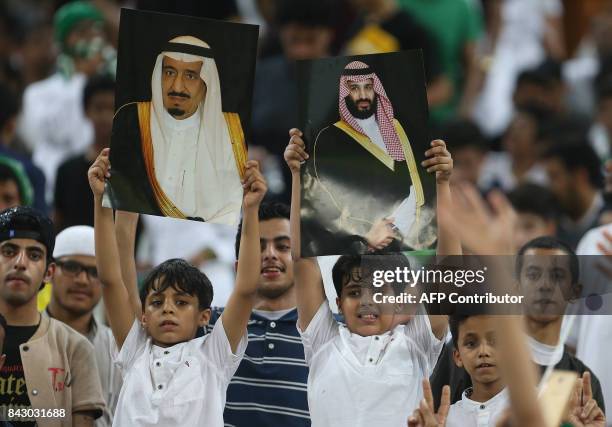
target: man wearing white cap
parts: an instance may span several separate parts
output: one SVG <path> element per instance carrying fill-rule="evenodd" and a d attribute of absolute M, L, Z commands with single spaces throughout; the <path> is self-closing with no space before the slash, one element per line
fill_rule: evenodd
<path fill-rule="evenodd" d="M 46 310 L 46 314 L 66 324 L 82 334 L 92 343 L 95 349 L 96 361 L 100 378 L 102 389 L 108 410 L 101 417 L 96 420 L 96 426 L 111 426 L 112 418 L 121 386 L 121 377 L 119 372 L 114 366 L 112 356 L 116 350 L 111 330 L 107 326 L 97 323 L 93 315 L 93 311 L 101 297 L 101 284 L 98 279 L 95 259 L 94 230 L 91 226 L 74 226 L 66 229 L 57 235 L 53 256 L 57 267 L 52 277 L 52 295 L 51 300 Z"/>
<path fill-rule="evenodd" d="M 191 36 L 179 36 L 166 43 L 157 57 L 151 78 L 152 96 L 151 101 L 127 103 L 118 109 L 113 124 L 113 140 L 110 158 L 113 170 L 110 182 L 109 194 L 112 207 L 143 213 L 229 224 L 238 223 L 242 195 L 241 178 L 246 160 L 246 149 L 239 114 L 223 112 L 220 81 L 213 51 L 206 42 Z"/>

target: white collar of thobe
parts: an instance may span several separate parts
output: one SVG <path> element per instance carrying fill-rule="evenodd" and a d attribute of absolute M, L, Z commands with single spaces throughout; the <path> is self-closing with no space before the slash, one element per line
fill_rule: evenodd
<path fill-rule="evenodd" d="M 356 117 L 356 120 L 360 126 L 378 126 L 378 124 L 376 121 L 376 119 L 375 114 L 372 114 L 371 116 L 365 119 L 357 119 Z"/>
<path fill-rule="evenodd" d="M 478 402 L 470 399 L 473 389 L 469 388 L 462 393 L 462 402 L 466 409 L 473 411 L 480 409 L 484 409 L 483 406 L 486 408 L 497 403 L 501 403 L 507 399 L 507 388 L 502 389 L 500 392 L 485 402 Z"/>
<path fill-rule="evenodd" d="M 189 117 L 182 120 L 178 120 L 168 113 L 164 107 L 162 118 L 164 127 L 166 127 L 176 131 L 182 131 L 199 126 L 200 121 L 199 114 L 199 108 Z"/>

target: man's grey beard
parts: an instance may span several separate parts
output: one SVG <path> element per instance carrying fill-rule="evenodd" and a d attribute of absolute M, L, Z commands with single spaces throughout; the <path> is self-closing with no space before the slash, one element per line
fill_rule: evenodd
<path fill-rule="evenodd" d="M 359 110 L 355 102 L 349 96 L 345 97 L 345 102 L 348 109 L 352 116 L 360 120 L 367 119 L 373 115 L 374 115 L 377 109 L 377 100 L 378 96 L 375 94 L 374 100 L 370 103 L 370 107 L 366 110 Z M 358 100 L 358 102 L 362 100 Z"/>
<path fill-rule="evenodd" d="M 183 116 L 185 113 L 185 111 L 177 108 L 170 108 L 166 111 L 168 111 L 168 113 L 174 117 L 179 116 Z"/>

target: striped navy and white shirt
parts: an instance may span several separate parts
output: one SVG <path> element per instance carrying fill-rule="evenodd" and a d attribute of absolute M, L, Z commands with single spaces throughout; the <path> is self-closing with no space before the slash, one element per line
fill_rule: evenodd
<path fill-rule="evenodd" d="M 297 309 L 293 309 L 278 319 L 273 321 L 253 312 L 248 324 L 248 344 L 244 357 L 228 387 L 226 405 L 224 413 L 224 422 L 226 427 L 301 427 L 310 426 L 310 420 L 307 399 L 307 390 L 308 368 L 305 361 L 303 345 L 296 326 L 297 318 Z M 210 324 L 207 328 L 207 334 L 224 310 L 221 308 L 213 308 Z"/>

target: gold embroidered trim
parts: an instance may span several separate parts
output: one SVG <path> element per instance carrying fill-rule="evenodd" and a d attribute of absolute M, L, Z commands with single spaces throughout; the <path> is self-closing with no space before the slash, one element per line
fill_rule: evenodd
<path fill-rule="evenodd" d="M 425 202 L 424 193 L 414 155 L 408 138 L 401 124 L 395 119 L 392 120 L 405 156 L 405 161 L 415 191 L 416 205 L 415 220 L 413 226 L 419 224 L 421 209 Z M 372 143 L 368 137 L 358 132 L 342 120 L 333 124 L 347 134 L 391 170 L 394 170 L 394 160 L 376 144 Z M 316 167 L 316 147 L 318 140 L 318 135 L 313 148 L 314 156 L 315 176 L 320 183 L 340 212 L 343 211 L 335 198 L 322 182 L 318 175 Z M 358 221 L 373 224 L 372 222 L 364 219 L 349 216 L 349 218 Z"/>
<path fill-rule="evenodd" d="M 388 168 L 393 171 L 394 169 L 394 160 L 380 147 L 374 143 L 365 135 L 357 131 L 344 121 L 342 120 L 333 124 L 346 133 L 361 145 L 366 150 L 380 161 Z"/>
<path fill-rule="evenodd" d="M 393 123 L 400 141 L 404 154 L 414 190 L 416 193 L 416 204 L 415 223 L 418 224 L 420 217 L 420 211 L 425 202 L 424 193 L 413 152 L 410 145 L 408 138 L 401 124 L 395 119 L 393 119 Z"/>
<path fill-rule="evenodd" d="M 185 219 L 186 217 L 171 201 L 164 192 L 156 178 L 154 162 L 154 153 L 150 129 L 150 116 L 151 102 L 137 102 L 138 114 L 141 137 L 142 149 L 147 175 L 159 208 L 163 215 L 178 218 Z"/>
<path fill-rule="evenodd" d="M 242 180 L 244 176 L 246 168 L 246 164 L 248 157 L 248 153 L 246 145 L 244 133 L 242 128 L 239 113 L 223 112 L 227 124 L 237 169 Z"/>

